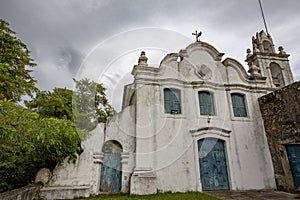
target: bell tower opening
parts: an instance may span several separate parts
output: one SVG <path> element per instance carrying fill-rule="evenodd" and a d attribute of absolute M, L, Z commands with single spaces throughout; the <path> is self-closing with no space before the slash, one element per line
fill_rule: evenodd
<path fill-rule="evenodd" d="M 282 73 L 281 68 L 277 63 L 273 62 L 270 65 L 270 70 L 272 78 L 272 81 L 276 88 L 277 87 L 283 86 L 285 85 L 284 82 Z"/>
<path fill-rule="evenodd" d="M 265 41 L 262 42 L 262 44 L 264 52 L 269 53 L 273 53 L 272 48 L 272 46 L 270 42 L 265 40 Z"/>

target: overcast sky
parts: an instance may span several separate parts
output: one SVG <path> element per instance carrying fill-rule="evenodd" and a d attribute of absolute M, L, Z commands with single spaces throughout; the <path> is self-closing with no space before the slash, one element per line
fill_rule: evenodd
<path fill-rule="evenodd" d="M 258 0 L 138 0 L 20 0 L 0 0 L 0 17 L 8 21 L 12 29 L 17 32 L 17 37 L 27 44 L 37 65 L 34 70 L 33 75 L 37 81 L 38 87 L 42 90 L 50 90 L 56 87 L 74 88 L 72 78 L 80 78 L 86 75 L 95 80 L 103 82 L 108 89 L 110 99 L 114 107 L 119 111 L 123 86 L 133 80 L 130 73 L 133 66 L 137 61 L 141 50 L 145 50 L 147 55 L 149 64 L 153 66 L 158 66 L 162 58 L 169 52 L 177 52 L 193 42 L 194 38 L 191 33 L 197 30 L 202 32 L 201 40 L 209 43 L 225 54 L 222 58 L 231 57 L 237 60 L 247 69 L 245 61 L 246 49 L 251 47 L 251 37 L 264 28 L 258 2 Z M 290 64 L 296 81 L 300 79 L 300 0 L 262 0 L 266 19 L 269 31 L 277 48 L 282 45 L 290 56 Z"/>

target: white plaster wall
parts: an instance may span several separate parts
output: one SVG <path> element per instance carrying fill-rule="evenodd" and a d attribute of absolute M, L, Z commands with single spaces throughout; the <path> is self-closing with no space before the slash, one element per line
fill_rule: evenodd
<path fill-rule="evenodd" d="M 106 141 L 111 140 L 115 140 L 119 142 L 122 146 L 123 150 L 123 152 L 134 152 L 135 148 L 135 107 L 133 106 L 127 106 L 127 107 L 122 110 L 122 111 L 111 118 L 110 117 L 109 121 L 106 126 L 105 136 L 104 140 Z"/>
<path fill-rule="evenodd" d="M 192 191 L 198 191 L 197 172 L 194 170 L 196 170 L 195 165 L 196 165 L 194 157 L 194 148 L 192 143 L 187 149 L 185 149 L 182 155 L 176 159 L 171 163 L 163 168 L 159 169 L 156 171 L 157 177 L 157 184 L 158 190 L 162 192 L 173 191 L 183 192 Z"/>
<path fill-rule="evenodd" d="M 104 139 L 104 130 L 105 124 L 101 123 L 99 123 L 95 129 L 90 132 L 90 136 L 84 141 L 83 140 L 82 145 L 84 149 L 85 150 L 91 153 L 99 153 L 101 152 Z"/>
<path fill-rule="evenodd" d="M 99 189 L 100 171 L 100 167 L 101 167 L 99 163 L 95 163 L 93 157 L 94 153 L 98 153 L 102 151 L 101 150 L 102 145 L 104 136 L 104 124 L 98 124 L 98 126 L 91 132 L 89 137 L 82 144 L 84 151 L 80 154 L 75 162 L 69 161 L 67 157 L 61 164 L 60 164 L 54 169 L 52 178 L 48 186 L 52 187 L 63 186 L 63 187 L 70 186 L 91 186 L 91 194 L 97 194 Z"/>
<path fill-rule="evenodd" d="M 229 181 L 231 189 L 266 189 L 275 188 L 273 170 L 270 157 L 257 102 L 258 94 L 248 89 L 251 84 L 242 73 L 238 67 L 225 67 L 221 62 L 213 60 L 208 53 L 193 51 L 187 61 L 180 64 L 174 61 L 164 62 L 159 75 L 154 76 L 152 72 L 147 74 L 145 70 L 140 74 L 136 70 L 137 106 L 137 122 L 136 126 L 137 144 L 137 167 L 155 171 L 158 190 L 169 191 L 201 190 L 199 167 L 198 161 L 195 157 L 195 145 L 200 136 L 194 137 L 190 130 L 213 127 L 231 131 L 225 142 L 227 155 Z M 174 115 L 164 113 L 163 96 L 163 88 L 175 88 L 181 90 L 181 103 L 182 114 Z M 210 124 L 207 116 L 200 116 L 198 94 L 202 90 L 213 92 L 215 103 L 216 116 L 210 116 Z M 237 92 L 245 94 L 247 106 L 248 117 L 234 117 L 233 114 L 230 93 Z M 202 80 L 194 74 L 196 69 L 191 63 L 196 66 L 204 64 L 212 70 L 213 74 L 210 80 L 201 81 L 197 84 L 191 84 L 192 82 Z M 222 132 L 207 133 L 201 136 L 221 137 Z M 253 87 L 260 84 L 254 83 Z M 229 83 L 233 85 L 223 86 Z M 155 84 L 150 83 L 155 80 Z"/>

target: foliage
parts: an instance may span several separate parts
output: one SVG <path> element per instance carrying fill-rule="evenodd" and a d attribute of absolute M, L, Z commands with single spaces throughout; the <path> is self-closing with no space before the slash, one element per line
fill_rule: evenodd
<path fill-rule="evenodd" d="M 76 130 L 71 121 L 63 119 L 49 118 L 42 118 L 36 113 L 15 104 L 10 101 L 4 101 L 0 100 L 0 175 L 0 192 L 23 186 L 34 180 L 35 175 L 40 168 L 46 167 L 52 170 L 55 166 L 57 164 L 63 161 L 68 156 L 72 159 L 76 159 L 76 152 L 80 153 L 82 150 L 80 146 L 80 139 Z"/>
<path fill-rule="evenodd" d="M 35 98 L 29 101 L 25 101 L 25 106 L 37 112 L 40 116 L 47 117 L 53 117 L 61 119 L 68 119 L 72 121 L 73 121 L 72 106 L 72 99 L 73 91 L 65 88 L 56 88 L 52 91 L 54 92 L 46 91 L 38 91 L 36 94 Z"/>
<path fill-rule="evenodd" d="M 134 195 L 122 194 L 106 195 L 104 194 L 92 197 L 87 198 L 85 199 L 94 200 L 120 200 L 142 200 L 140 199 L 147 200 L 217 200 L 218 198 L 210 196 L 206 194 L 198 192 L 194 192 L 180 193 L 179 192 L 175 193 L 167 192 L 169 193 L 161 193 L 150 195 Z"/>
<path fill-rule="evenodd" d="M 33 99 L 29 101 L 25 101 L 25 105 L 29 108 L 35 111 L 44 117 L 54 117 L 56 118 L 74 120 L 77 127 L 82 129 L 91 130 L 100 122 L 105 123 L 108 117 L 113 115 L 115 111 L 109 104 L 105 94 L 105 89 L 102 85 L 90 80 L 86 78 L 79 81 L 74 79 L 75 84 L 75 91 L 70 90 L 65 88 L 55 88 L 53 92 L 45 91 L 38 91 Z"/>
<path fill-rule="evenodd" d="M 20 40 L 15 37 L 15 32 L 8 27 L 10 25 L 5 21 L 0 18 L 0 100 L 7 99 L 17 102 L 21 100 L 21 96 L 26 94 L 31 96 L 33 92 L 37 90 L 35 86 L 36 80 L 33 79 L 30 74 L 31 70 L 27 69 L 36 65 L 30 57 L 30 52 L 27 48 L 25 44 Z"/>
<path fill-rule="evenodd" d="M 76 88 L 74 92 L 73 99 L 73 111 L 75 123 L 79 128 L 90 130 L 94 128 L 99 121 L 105 123 L 108 117 L 113 115 L 115 111 L 109 104 L 105 94 L 105 88 L 100 84 L 86 78 L 78 81 L 75 78 L 74 81 L 76 84 Z"/>

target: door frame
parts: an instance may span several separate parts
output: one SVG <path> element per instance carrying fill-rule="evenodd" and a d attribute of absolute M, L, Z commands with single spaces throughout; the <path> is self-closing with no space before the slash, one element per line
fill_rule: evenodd
<path fill-rule="evenodd" d="M 200 150 L 201 153 L 201 151 L 199 148 L 199 144 L 200 142 L 203 146 L 204 145 L 206 140 L 208 140 L 216 142 L 214 146 L 211 147 L 211 150 L 215 149 L 215 145 L 217 144 L 221 147 L 222 145 L 222 152 L 220 151 L 221 154 L 224 154 L 224 157 L 220 161 L 225 164 L 225 166 L 226 174 L 225 171 L 222 177 L 225 179 L 226 177 L 226 185 L 224 185 L 224 188 L 220 187 L 213 187 L 209 186 L 210 189 L 206 188 L 205 190 L 207 191 L 214 190 L 228 190 L 230 189 L 229 184 L 229 177 L 227 167 L 228 164 L 227 159 L 225 147 L 225 142 L 224 140 L 208 137 L 207 138 L 201 139 L 197 141 L 198 145 L 198 155 Z M 200 169 L 200 177 L 202 185 L 202 190 L 204 190 L 204 187 L 202 181 L 204 181 L 204 177 L 209 178 L 207 179 L 211 180 L 211 177 L 206 175 L 201 170 L 201 169 L 206 170 L 200 165 L 204 164 L 203 160 L 205 159 L 203 158 L 199 158 L 198 156 L 198 160 Z M 208 162 L 208 165 L 211 165 L 211 163 L 209 164 Z M 209 152 L 207 155 L 210 154 Z M 202 177 L 201 175 L 202 173 Z"/>
<path fill-rule="evenodd" d="M 193 133 L 194 153 L 195 166 L 197 178 L 196 177 L 197 184 L 196 182 L 197 191 L 203 192 L 202 185 L 200 171 L 200 167 L 198 151 L 198 141 L 202 139 L 208 138 L 212 138 L 217 139 L 224 141 L 224 148 L 226 160 L 227 169 L 227 173 L 229 185 L 229 190 L 231 190 L 234 186 L 232 182 L 232 174 L 230 168 L 231 170 L 231 158 L 230 147 L 229 143 L 230 131 L 223 129 L 211 127 L 207 128 L 209 129 L 202 129 L 198 132 Z"/>
<path fill-rule="evenodd" d="M 98 189 L 99 193 L 106 193 L 105 191 L 101 191 L 101 185 L 103 176 L 102 171 L 104 163 L 104 158 L 105 154 L 109 154 L 111 153 L 115 154 L 119 154 L 120 158 L 120 174 L 121 172 L 120 181 L 120 191 L 117 192 L 122 192 L 123 180 L 123 160 L 122 156 L 123 152 L 123 148 L 120 142 L 116 140 L 108 140 L 103 143 L 102 150 L 101 165 L 99 170 L 101 171 L 99 179 L 99 187 Z"/>

